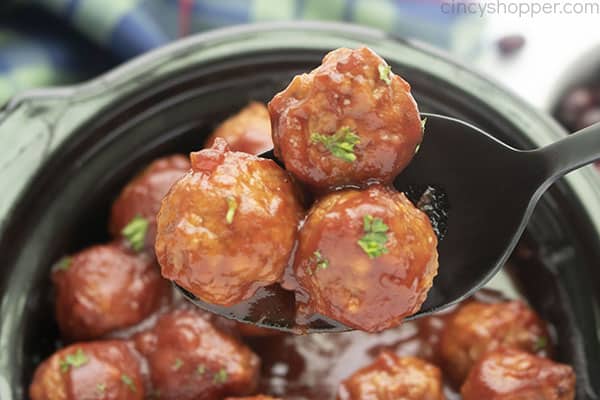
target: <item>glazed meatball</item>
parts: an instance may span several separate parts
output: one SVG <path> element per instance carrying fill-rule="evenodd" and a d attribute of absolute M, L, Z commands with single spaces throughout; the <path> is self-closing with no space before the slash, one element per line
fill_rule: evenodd
<path fill-rule="evenodd" d="M 518 350 L 505 348 L 488 353 L 481 358 L 472 368 L 461 390 L 463 400 L 478 400 L 482 399 L 491 400 L 573 400 L 575 396 L 575 374 L 570 366 L 554 362 L 549 359 Z"/>
<path fill-rule="evenodd" d="M 138 251 L 145 249 L 153 250 L 156 233 L 156 215 L 159 210 L 162 198 L 166 195 L 172 185 L 191 168 L 189 162 L 183 155 L 173 155 L 158 159 L 153 162 L 131 181 L 127 185 L 121 192 L 113 204 L 110 218 L 109 229 L 114 238 L 119 238 L 123 237 L 133 250 Z"/>
<path fill-rule="evenodd" d="M 390 352 L 383 352 L 372 364 L 359 370 L 340 384 L 337 400 L 389 400 L 393 399 L 414 400 L 444 400 L 443 388 L 440 370 L 432 364 L 415 357 L 400 357 Z"/>
<path fill-rule="evenodd" d="M 384 60 L 367 48 L 351 49 L 341 48 L 326 54 L 321 65 L 310 73 L 296 76 L 285 90 L 276 95 L 268 105 L 271 117 L 275 154 L 284 162 L 286 169 L 311 187 L 319 189 L 348 185 L 360 185 L 371 181 L 390 182 L 409 163 L 422 139 L 423 129 L 417 105 L 410 92 L 410 85 L 400 77 L 394 74 Z"/>
<path fill-rule="evenodd" d="M 61 349 L 43 362 L 37 367 L 29 391 L 30 400 L 55 400 L 110 399 L 131 400 L 144 399 L 144 387 L 137 357 L 126 343 L 121 341 L 103 341 L 77 344 Z"/>
<path fill-rule="evenodd" d="M 58 324 L 64 337 L 73 340 L 82 340 L 98 338 L 112 331 L 122 329 L 140 322 L 169 301 L 172 292 L 170 283 L 162 278 L 153 257 L 144 253 L 133 253 L 117 244 L 112 244 L 92 246 L 70 257 L 63 258 L 53 269 L 52 278 L 56 291 L 55 311 Z"/>
<path fill-rule="evenodd" d="M 544 323 L 529 307 L 520 301 L 509 301 L 492 304 L 476 301 L 472 301 L 460 306 L 449 318 L 441 335 L 440 344 L 440 354 L 448 374 L 457 385 L 461 384 L 474 362 L 478 360 L 483 354 L 502 346 L 518 348 L 525 351 L 545 353 L 549 347 L 549 336 Z"/>
<path fill-rule="evenodd" d="M 163 201 L 158 217 L 156 252 L 164 277 L 172 280 L 206 302 L 227 306 L 234 304 L 251 297 L 259 287 L 271 284 L 279 280 L 286 266 L 295 242 L 297 227 L 303 210 L 295 195 L 295 190 L 288 175 L 271 160 L 259 158 L 245 153 L 230 151 L 225 141 L 217 137 L 214 147 L 191 154 L 192 170 L 174 185 Z"/>
<path fill-rule="evenodd" d="M 144 355 L 148 362 L 154 391 L 159 393 L 162 400 L 176 399 L 181 400 L 217 400 L 228 395 L 244 395 L 250 393 L 256 388 L 260 366 L 258 357 L 244 345 L 215 327 L 210 321 L 210 315 L 193 309 L 177 309 L 159 317 L 154 328 L 138 335 L 134 338 L 137 350 Z"/>
<path fill-rule="evenodd" d="M 314 205 L 300 231 L 298 248 L 295 257 L 294 271 L 300 287 L 298 298 L 300 304 L 299 313 L 304 316 L 316 312 L 354 328 L 371 332 L 379 331 L 398 325 L 403 318 L 418 311 L 426 296 L 437 270 L 437 240 L 427 216 L 416 208 L 403 194 L 382 186 L 372 186 L 365 190 L 348 190 L 331 193 Z"/>
<path fill-rule="evenodd" d="M 259 155 L 273 148 L 271 133 L 271 125 L 269 113 L 267 108 L 263 103 L 255 102 L 251 102 L 238 113 L 221 123 L 211 135 L 206 143 L 209 148 L 214 142 L 215 138 L 219 137 L 225 139 L 233 151 L 239 151 L 255 155 Z"/>

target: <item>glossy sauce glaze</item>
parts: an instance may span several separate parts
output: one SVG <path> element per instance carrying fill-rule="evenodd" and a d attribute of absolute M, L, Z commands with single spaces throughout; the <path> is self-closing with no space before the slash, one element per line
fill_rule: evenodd
<path fill-rule="evenodd" d="M 420 358 L 411 356 L 399 356 L 391 352 L 383 351 L 374 362 L 360 369 L 341 382 L 336 400 L 385 400 L 389 399 L 416 400 L 446 400 L 443 393 L 442 374 L 438 367 Z"/>
<path fill-rule="evenodd" d="M 51 276 L 55 289 L 55 315 L 63 337 L 73 340 L 87 340 L 99 338 L 113 331 L 123 329 L 137 324 L 170 302 L 172 290 L 170 284 L 161 277 L 155 258 L 145 252 L 135 253 L 120 243 L 113 242 L 108 244 L 92 246 L 69 257 L 65 257 L 55 265 Z"/>
<path fill-rule="evenodd" d="M 488 353 L 474 364 L 461 390 L 463 400 L 493 399 L 498 400 L 527 400 L 531 399 L 560 400 L 570 400 L 575 398 L 575 373 L 569 366 L 513 348 L 502 348 Z"/>
<path fill-rule="evenodd" d="M 371 50 L 364 47 L 355 50 L 343 48 L 332 51 L 324 57 L 321 65 L 309 73 L 297 75 L 285 90 L 276 95 L 268 105 L 271 116 L 275 153 L 289 171 L 308 186 L 319 191 L 346 185 L 360 185 L 374 181 L 388 183 L 411 161 L 422 138 L 422 127 L 417 105 L 410 92 L 410 85 L 400 77 L 392 73 L 385 61 Z"/>
<path fill-rule="evenodd" d="M 298 283 L 297 298 L 299 305 L 297 321 L 301 323 L 302 314 L 311 316 L 316 312 L 353 328 L 371 332 L 381 331 L 399 324 L 403 318 L 418 311 L 437 273 L 437 240 L 427 216 L 415 207 L 403 194 L 381 185 L 373 185 L 364 190 L 347 189 L 328 194 L 314 204 L 299 233 L 299 241 L 294 262 L 294 273 Z"/>
<path fill-rule="evenodd" d="M 225 139 L 233 151 L 237 151 L 244 152 L 249 154 L 258 155 L 270 150 L 274 147 L 271 137 L 271 124 L 268 109 L 263 103 L 253 101 L 237 113 L 224 121 L 217 127 L 206 141 L 205 147 L 211 147 L 217 137 Z"/>
<path fill-rule="evenodd" d="M 273 161 L 230 150 L 225 140 L 217 138 L 213 147 L 190 154 L 192 169 L 175 183 L 163 201 L 157 217 L 157 235 L 155 249 L 163 277 L 172 280 L 206 302 L 224 306 L 233 305 L 254 295 L 257 289 L 279 281 L 294 246 L 297 234 L 296 229 L 304 210 L 295 195 L 295 190 L 289 175 Z"/>
<path fill-rule="evenodd" d="M 156 234 L 156 215 L 159 210 L 161 202 L 173 184 L 189 170 L 190 164 L 188 157 L 176 154 L 154 160 L 125 186 L 113 203 L 109 225 L 109 230 L 114 239 L 120 239 L 123 235 L 123 230 L 136 218 L 143 218 L 147 226 L 144 240 L 142 244 L 143 248 L 153 255 L 153 250 Z"/>
<path fill-rule="evenodd" d="M 138 357 L 129 343 L 118 341 L 100 341 L 94 342 L 75 344 L 62 349 L 43 362 L 37 369 L 28 393 L 31 398 L 41 400 L 102 399 L 141 400 L 145 398 L 145 387 Z"/>

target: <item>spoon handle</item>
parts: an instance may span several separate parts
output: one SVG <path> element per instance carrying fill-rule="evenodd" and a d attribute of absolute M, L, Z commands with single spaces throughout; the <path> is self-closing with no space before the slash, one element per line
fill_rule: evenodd
<path fill-rule="evenodd" d="M 549 168 L 547 179 L 549 182 L 553 182 L 559 178 L 572 171 L 586 165 L 600 160 L 600 122 L 578 131 L 565 138 L 538 150 L 540 154 L 544 157 Z"/>

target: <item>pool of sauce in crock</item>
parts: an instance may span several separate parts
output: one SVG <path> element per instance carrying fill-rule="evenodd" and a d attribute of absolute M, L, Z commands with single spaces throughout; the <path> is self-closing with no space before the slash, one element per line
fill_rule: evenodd
<path fill-rule="evenodd" d="M 245 338 L 244 341 L 258 354 L 262 361 L 261 381 L 259 391 L 291 400 L 335 399 L 339 383 L 357 370 L 371 363 L 382 350 L 390 350 L 400 355 L 416 355 L 439 365 L 435 357 L 435 350 L 444 321 L 452 311 L 452 309 L 434 315 L 407 322 L 397 328 L 374 334 L 357 331 L 338 333 L 316 334 L 298 336 L 286 334 L 275 336 Z M 474 296 L 481 301 L 494 302 L 506 299 L 500 292 L 488 289 L 483 289 Z M 445 392 L 447 400 L 461 399 L 457 391 L 445 382 Z"/>

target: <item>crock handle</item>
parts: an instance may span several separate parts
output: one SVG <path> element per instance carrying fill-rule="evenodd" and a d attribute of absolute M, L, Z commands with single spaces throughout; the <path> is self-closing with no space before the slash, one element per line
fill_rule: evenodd
<path fill-rule="evenodd" d="M 0 110 L 0 188 L 4 188 L 0 198 L 0 215 L 9 215 L 8 206 L 13 204 L 41 166 L 81 123 L 100 109 L 101 103 L 96 101 L 83 102 L 87 107 L 81 107 L 81 101 L 76 101 L 75 88 L 63 88 L 34 90 L 18 96 L 8 101 Z M 5 221 L 0 220 L 0 229 Z"/>

